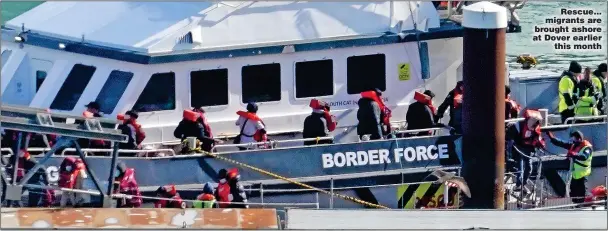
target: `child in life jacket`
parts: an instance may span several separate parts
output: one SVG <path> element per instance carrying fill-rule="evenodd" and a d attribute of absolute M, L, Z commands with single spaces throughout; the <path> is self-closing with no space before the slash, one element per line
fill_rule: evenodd
<path fill-rule="evenodd" d="M 328 104 L 322 101 L 316 99 L 312 99 L 309 105 L 313 110 L 312 115 L 307 116 L 304 122 L 303 133 L 303 138 L 310 138 L 325 137 L 329 135 L 329 133 L 335 130 L 337 125 L 337 121 L 336 117 L 330 114 L 330 108 Z M 316 141 L 305 141 L 303 145 L 328 144 L 334 143 L 333 140 L 320 140 Z"/>
<path fill-rule="evenodd" d="M 117 208 L 137 208 L 141 206 L 142 202 L 141 194 L 135 177 L 135 172 L 133 168 L 127 168 L 126 164 L 121 162 L 117 166 L 113 174 L 115 178 L 114 185 L 114 194 L 124 194 L 130 196 L 129 198 L 118 198 L 117 204 Z"/>
<path fill-rule="evenodd" d="M 123 115 L 120 114 L 116 116 L 118 120 L 122 121 L 122 124 L 118 128 L 123 132 L 121 133 L 128 136 L 128 142 L 119 144 L 120 149 L 131 149 L 129 150 L 137 149 L 141 149 L 141 144 L 146 136 L 141 125 L 137 123 L 138 114 L 137 111 L 130 110 Z"/>
<path fill-rule="evenodd" d="M 243 144 L 260 142 L 264 142 L 268 141 L 266 127 L 263 121 L 257 116 L 258 106 L 254 103 L 249 103 L 247 106 L 247 112 L 243 111 L 238 111 L 237 114 L 239 117 L 235 124 L 241 129 L 234 141 L 235 144 Z M 239 147 L 240 150 L 246 150 L 246 147 Z M 267 147 L 265 144 L 261 147 Z"/>
<path fill-rule="evenodd" d="M 193 202 L 193 207 L 196 208 L 213 208 L 217 206 L 216 200 L 212 186 L 208 183 L 206 183 L 203 188 L 203 192 L 197 196 L 196 201 Z"/>
<path fill-rule="evenodd" d="M 62 188 L 72 189 L 76 189 L 83 190 L 84 182 L 87 178 L 86 170 L 84 164 L 82 160 L 71 157 L 66 157 L 60 166 L 58 186 Z M 75 207 L 79 207 L 83 206 L 86 202 L 88 195 L 81 193 L 72 192 L 68 191 L 62 191 L 60 203 L 60 207 L 66 207 L 68 203 Z"/>
<path fill-rule="evenodd" d="M 155 208 L 185 208 L 186 206 L 185 202 L 182 199 L 176 189 L 175 185 L 168 185 L 160 187 L 156 190 L 156 196 L 160 198 L 166 198 L 170 200 L 167 200 L 159 199 L 153 204 L 155 204 Z"/>

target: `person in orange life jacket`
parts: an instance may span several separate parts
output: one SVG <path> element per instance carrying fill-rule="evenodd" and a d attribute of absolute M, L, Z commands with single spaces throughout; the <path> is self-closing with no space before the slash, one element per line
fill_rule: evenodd
<path fill-rule="evenodd" d="M 505 119 L 510 119 L 517 118 L 521 108 L 520 107 L 515 100 L 514 100 L 510 98 L 510 94 L 511 92 L 510 87 L 506 86 L 505 87 Z"/>
<path fill-rule="evenodd" d="M 168 200 L 158 199 L 154 204 L 155 209 L 156 208 L 186 208 L 186 204 L 185 203 L 180 196 L 176 189 L 175 185 L 164 185 L 166 186 L 159 187 L 156 191 L 156 197 L 170 199 Z"/>
<path fill-rule="evenodd" d="M 433 105 L 432 99 L 436 96 L 433 92 L 429 90 L 425 90 L 424 93 L 415 92 L 414 98 L 416 101 L 409 106 L 406 114 L 407 128 L 408 130 L 427 129 L 432 128 L 436 126 L 435 119 L 435 108 Z M 414 136 L 421 136 L 432 135 L 432 131 L 427 132 L 421 132 L 413 134 L 403 134 L 407 137 Z"/>
<path fill-rule="evenodd" d="M 216 198 L 214 195 L 215 193 L 210 183 L 205 183 L 202 193 L 197 196 L 196 200 L 202 201 L 202 203 L 198 203 L 198 207 L 195 201 L 194 208 L 209 208 L 203 204 L 207 202 L 209 203 L 213 203 L 209 207 L 214 208 L 218 207 L 218 203 L 216 202 Z M 225 169 L 222 170 L 224 170 L 224 174 L 226 174 Z"/>
<path fill-rule="evenodd" d="M 78 189 L 82 190 L 86 179 L 88 177 L 86 171 L 84 164 L 82 160 L 71 157 L 66 157 L 63 161 L 60 166 L 59 173 L 59 177 L 58 186 L 62 188 L 74 189 Z M 82 207 L 87 201 L 88 194 L 71 192 L 67 191 L 62 191 L 60 203 L 60 207 L 67 207 L 68 202 L 74 207 Z"/>
<path fill-rule="evenodd" d="M 330 114 L 330 108 L 328 104 L 322 101 L 316 99 L 312 99 L 309 105 L 313 110 L 312 114 L 305 118 L 303 128 L 303 138 L 311 138 L 324 137 L 328 136 L 330 132 L 334 131 L 337 125 L 337 119 Z M 328 144 L 334 143 L 332 140 L 321 140 L 317 141 L 314 140 L 310 141 L 305 141 L 303 145 Z"/>
<path fill-rule="evenodd" d="M 250 143 L 263 142 L 268 141 L 266 127 L 264 123 L 257 115 L 258 105 L 254 103 L 248 103 L 246 108 L 247 112 L 242 111 L 238 111 L 237 114 L 239 117 L 235 124 L 241 129 L 234 141 L 235 144 L 245 144 Z M 239 147 L 240 150 L 246 150 L 246 147 Z"/>
<path fill-rule="evenodd" d="M 122 124 L 117 127 L 121 130 L 122 134 L 128 137 L 128 143 L 120 143 L 119 146 L 120 149 L 128 149 L 132 150 L 141 148 L 141 144 L 145 138 L 145 134 L 140 124 L 137 123 L 138 114 L 136 111 L 130 110 L 123 115 L 119 115 L 117 119 L 122 120 Z"/>
<path fill-rule="evenodd" d="M 443 118 L 445 112 L 449 107 L 450 120 L 448 124 L 455 129 L 451 131 L 451 134 L 462 134 L 462 109 L 464 89 L 464 81 L 458 81 L 455 88 L 449 92 L 442 104 L 438 107 L 437 114 L 435 118 L 435 122 L 439 122 L 439 120 Z"/>
<path fill-rule="evenodd" d="M 117 164 L 117 167 L 114 172 L 114 193 L 116 194 L 120 193 L 121 194 L 130 195 L 130 198 L 117 198 L 117 208 L 137 208 L 141 206 L 142 202 L 141 194 L 135 177 L 135 170 L 132 168 L 127 168 L 126 164 L 122 162 Z"/>
<path fill-rule="evenodd" d="M 23 187 L 29 192 L 28 201 L 28 207 L 37 207 L 42 206 L 47 207 L 51 205 L 54 201 L 54 190 L 45 190 L 41 189 L 29 188 Z M 17 182 L 20 182 L 25 175 L 38 163 L 26 150 L 22 150 L 18 153 L 19 159 L 18 158 L 17 175 Z M 46 172 L 46 168 L 43 166 L 37 170 L 37 172 L 26 182 L 29 184 L 44 186 L 48 186 L 48 180 Z M 9 167 L 7 167 L 8 174 L 13 174 L 14 172 L 15 155 L 12 155 L 9 159 Z M 21 205 L 21 202 L 17 202 L 17 204 Z"/>
<path fill-rule="evenodd" d="M 229 208 L 249 208 L 249 204 L 245 204 L 248 202 L 246 194 L 243 185 L 239 182 L 240 180 L 240 175 L 238 171 L 239 170 L 235 168 L 230 170 L 227 173 L 227 177 L 228 183 L 230 187 L 230 200 L 233 204 L 229 204 Z"/>
<path fill-rule="evenodd" d="M 583 133 L 579 131 L 574 131 L 570 133 L 570 141 L 568 142 L 558 139 L 550 132 L 546 132 L 553 144 L 557 146 L 568 150 L 567 157 L 572 159 L 572 166 L 570 166 L 572 173 L 572 177 L 570 183 L 570 195 L 573 203 L 582 203 L 587 192 L 587 179 L 591 172 L 591 163 L 593 151 L 591 143 L 584 139 Z"/>
<path fill-rule="evenodd" d="M 538 111 L 534 110 L 526 110 L 523 121 L 519 122 L 518 129 L 514 126 L 509 130 L 510 134 L 506 137 L 512 137 L 514 144 L 524 155 L 514 148 L 511 149 L 511 152 L 515 167 L 518 171 L 522 172 L 522 177 L 517 179 L 515 191 L 520 190 L 522 185 L 525 186 L 532 171 L 532 164 L 530 158 L 525 156 L 534 156 L 536 152 L 536 149 L 545 149 L 546 145 L 541 133 L 541 125 L 542 117 Z M 528 193 L 527 189 L 525 187 L 524 190 Z"/>
<path fill-rule="evenodd" d="M 376 90 L 362 92 L 358 104 L 359 108 L 357 112 L 357 118 L 359 122 L 357 126 L 357 133 L 362 141 L 364 135 L 370 135 L 370 140 L 375 140 L 382 139 L 384 134 L 388 134 L 390 127 L 390 110 L 384 103 L 381 97 L 383 93 L 378 89 L 374 89 Z"/>
<path fill-rule="evenodd" d="M 218 202 L 218 206 L 221 208 L 228 208 L 230 204 L 229 204 L 232 200 L 233 199 L 231 195 L 230 186 L 228 182 L 227 175 L 227 170 L 225 169 L 220 169 L 218 172 L 218 185 L 213 195 L 217 198 Z"/>
<path fill-rule="evenodd" d="M 174 132 L 174 136 L 182 141 L 189 137 L 195 137 L 204 144 L 201 148 L 206 151 L 210 151 L 213 146 L 208 144 L 214 144 L 215 140 L 207 135 L 205 131 L 205 126 L 200 118 L 201 114 L 198 110 L 184 110 L 183 114 L 183 118 L 175 129 Z M 189 152 L 190 150 L 185 149 L 181 152 Z"/>

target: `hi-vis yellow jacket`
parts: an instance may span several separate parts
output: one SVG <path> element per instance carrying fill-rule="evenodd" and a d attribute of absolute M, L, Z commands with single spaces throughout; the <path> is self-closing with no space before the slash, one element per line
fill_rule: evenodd
<path fill-rule="evenodd" d="M 565 110 L 568 109 L 574 109 L 575 105 L 574 98 L 574 93 L 576 82 L 574 78 L 569 72 L 565 72 L 561 78 L 559 82 L 558 88 L 559 92 L 559 99 L 558 110 L 560 113 Z"/>

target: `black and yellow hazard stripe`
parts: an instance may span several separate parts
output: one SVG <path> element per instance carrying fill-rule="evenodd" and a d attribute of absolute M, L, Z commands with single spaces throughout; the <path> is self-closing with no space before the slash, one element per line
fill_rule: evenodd
<path fill-rule="evenodd" d="M 405 185 L 399 186 L 397 190 L 398 208 L 403 209 L 414 209 L 424 207 L 428 208 L 432 208 L 439 207 L 439 205 L 443 205 L 443 197 L 444 191 L 446 186 L 444 184 L 428 183 L 423 183 L 421 184 L 415 184 Z M 459 204 L 459 198 L 458 193 L 456 188 L 450 188 L 450 201 L 453 201 L 455 206 Z"/>

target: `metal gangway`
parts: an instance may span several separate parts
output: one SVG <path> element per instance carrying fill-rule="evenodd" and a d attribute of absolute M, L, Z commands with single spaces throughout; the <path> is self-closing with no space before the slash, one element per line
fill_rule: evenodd
<path fill-rule="evenodd" d="M 19 158 L 14 158 L 15 162 L 12 165 L 14 170 L 12 174 L 1 171 L 2 180 L 6 185 L 6 192 L 5 199 L 8 201 L 21 201 L 21 197 L 29 179 L 33 177 L 40 168 L 60 149 L 68 147 L 74 147 L 84 164 L 86 169 L 99 193 L 102 197 L 104 207 L 108 207 L 112 204 L 110 196 L 113 191 L 114 183 L 113 174 L 109 174 L 108 185 L 107 189 L 102 188 L 102 185 L 95 173 L 88 166 L 87 156 L 83 152 L 80 146 L 76 140 L 80 138 L 85 139 L 91 139 L 107 141 L 111 142 L 113 148 L 110 173 L 116 168 L 119 147 L 119 143 L 127 143 L 127 136 L 122 134 L 120 130 L 116 129 L 120 121 L 101 118 L 87 118 L 80 116 L 76 116 L 54 113 L 50 113 L 44 109 L 5 105 L 0 106 L 0 121 L 3 129 L 14 131 L 18 132 L 16 144 L 11 152 L 17 155 L 22 150 L 27 150 L 29 141 L 28 137 L 25 133 L 48 134 L 57 135 L 58 137 L 55 143 L 44 155 L 33 168 L 32 167 L 18 183 L 17 180 L 17 174 L 19 163 Z"/>

